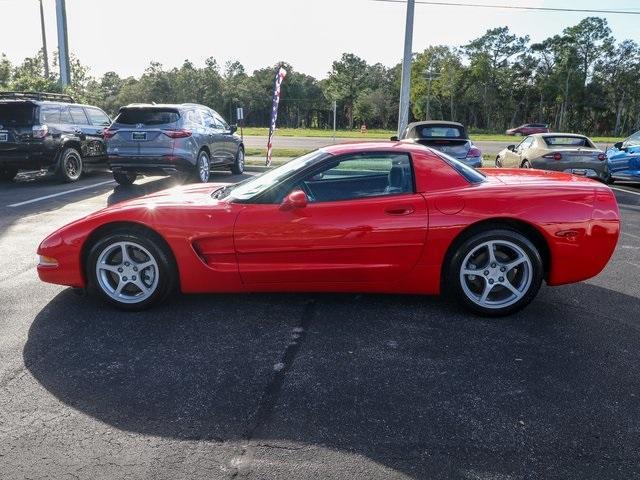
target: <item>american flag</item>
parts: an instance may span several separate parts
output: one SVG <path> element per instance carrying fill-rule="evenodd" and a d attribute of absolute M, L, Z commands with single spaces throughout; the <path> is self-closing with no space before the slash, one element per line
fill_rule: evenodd
<path fill-rule="evenodd" d="M 268 137 L 267 152 L 266 165 L 270 167 L 272 159 L 272 138 L 275 131 L 280 97 L 281 84 L 288 72 L 281 66 L 279 66 L 276 72 L 274 83 L 274 90 L 272 104 L 271 119 L 269 133 Z"/>

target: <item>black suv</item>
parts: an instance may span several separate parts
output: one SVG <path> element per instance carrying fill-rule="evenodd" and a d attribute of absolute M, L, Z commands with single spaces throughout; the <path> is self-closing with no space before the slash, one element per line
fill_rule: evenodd
<path fill-rule="evenodd" d="M 0 180 L 12 180 L 20 170 L 30 170 L 46 168 L 54 172 L 64 181 L 71 182 L 78 180 L 85 169 L 97 164 L 106 165 L 106 150 L 103 135 L 104 128 L 109 126 L 111 121 L 107 114 L 97 107 L 77 104 L 69 95 L 31 92 L 0 92 Z"/>

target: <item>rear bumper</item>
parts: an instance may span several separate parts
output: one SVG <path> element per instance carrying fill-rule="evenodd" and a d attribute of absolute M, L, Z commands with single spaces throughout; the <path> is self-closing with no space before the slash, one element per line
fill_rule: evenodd
<path fill-rule="evenodd" d="M 0 167 L 6 167 L 22 169 L 32 169 L 46 167 L 55 163 L 57 152 L 42 148 L 25 148 L 6 150 L 0 150 Z"/>
<path fill-rule="evenodd" d="M 182 171 L 189 171 L 194 168 L 194 164 L 188 158 L 171 155 L 159 157 L 129 156 L 109 155 L 108 160 L 109 166 L 113 172 L 136 172 L 140 173 L 149 172 L 157 172 L 170 173 Z"/>

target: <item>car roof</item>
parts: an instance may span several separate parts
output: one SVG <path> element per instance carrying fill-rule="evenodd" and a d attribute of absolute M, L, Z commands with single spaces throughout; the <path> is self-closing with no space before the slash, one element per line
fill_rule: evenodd
<path fill-rule="evenodd" d="M 31 104 L 37 106 L 44 106 L 48 105 L 57 106 L 75 106 L 91 108 L 101 108 L 93 105 L 60 101 L 41 100 L 29 99 L 0 99 L 0 104 Z"/>
<path fill-rule="evenodd" d="M 417 143 L 401 141 L 354 141 L 325 146 L 319 149 L 333 155 L 341 155 L 362 152 L 371 152 L 380 151 L 389 152 L 398 151 L 398 153 L 424 153 L 428 148 Z"/>
<path fill-rule="evenodd" d="M 414 122 L 408 124 L 407 129 L 414 128 L 418 126 L 435 125 L 444 125 L 448 126 L 464 128 L 464 125 L 458 122 L 448 121 L 431 120 L 422 121 Z"/>
<path fill-rule="evenodd" d="M 540 133 L 529 135 L 530 136 L 535 137 L 539 137 L 543 138 L 548 137 L 562 137 L 583 138 L 588 138 L 587 136 L 582 134 L 568 133 L 548 132 L 550 133 Z"/>
<path fill-rule="evenodd" d="M 161 108 L 182 109 L 195 108 L 193 107 L 204 108 L 208 109 L 210 108 L 200 104 L 191 103 L 173 104 L 166 104 L 144 103 L 133 103 L 120 108 Z"/>

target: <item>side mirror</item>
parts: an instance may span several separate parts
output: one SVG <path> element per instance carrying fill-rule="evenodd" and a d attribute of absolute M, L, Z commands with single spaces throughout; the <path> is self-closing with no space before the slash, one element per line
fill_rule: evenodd
<path fill-rule="evenodd" d="M 299 208 L 303 208 L 307 206 L 308 200 L 307 195 L 301 190 L 294 190 L 286 196 L 283 200 L 279 209 L 287 211 Z"/>
<path fill-rule="evenodd" d="M 514 145 L 508 145 L 507 148 L 508 150 L 513 152 L 514 151 L 515 151 L 516 146 Z"/>
<path fill-rule="evenodd" d="M 623 146 L 623 142 L 618 142 L 614 144 L 614 147 L 619 150 L 622 150 Z"/>
<path fill-rule="evenodd" d="M 230 130 L 231 134 L 235 133 L 238 129 L 237 125 L 235 124 L 234 124 L 230 126 Z"/>
<path fill-rule="evenodd" d="M 396 135 L 392 136 L 390 138 L 391 141 L 399 141 L 399 137 Z"/>

